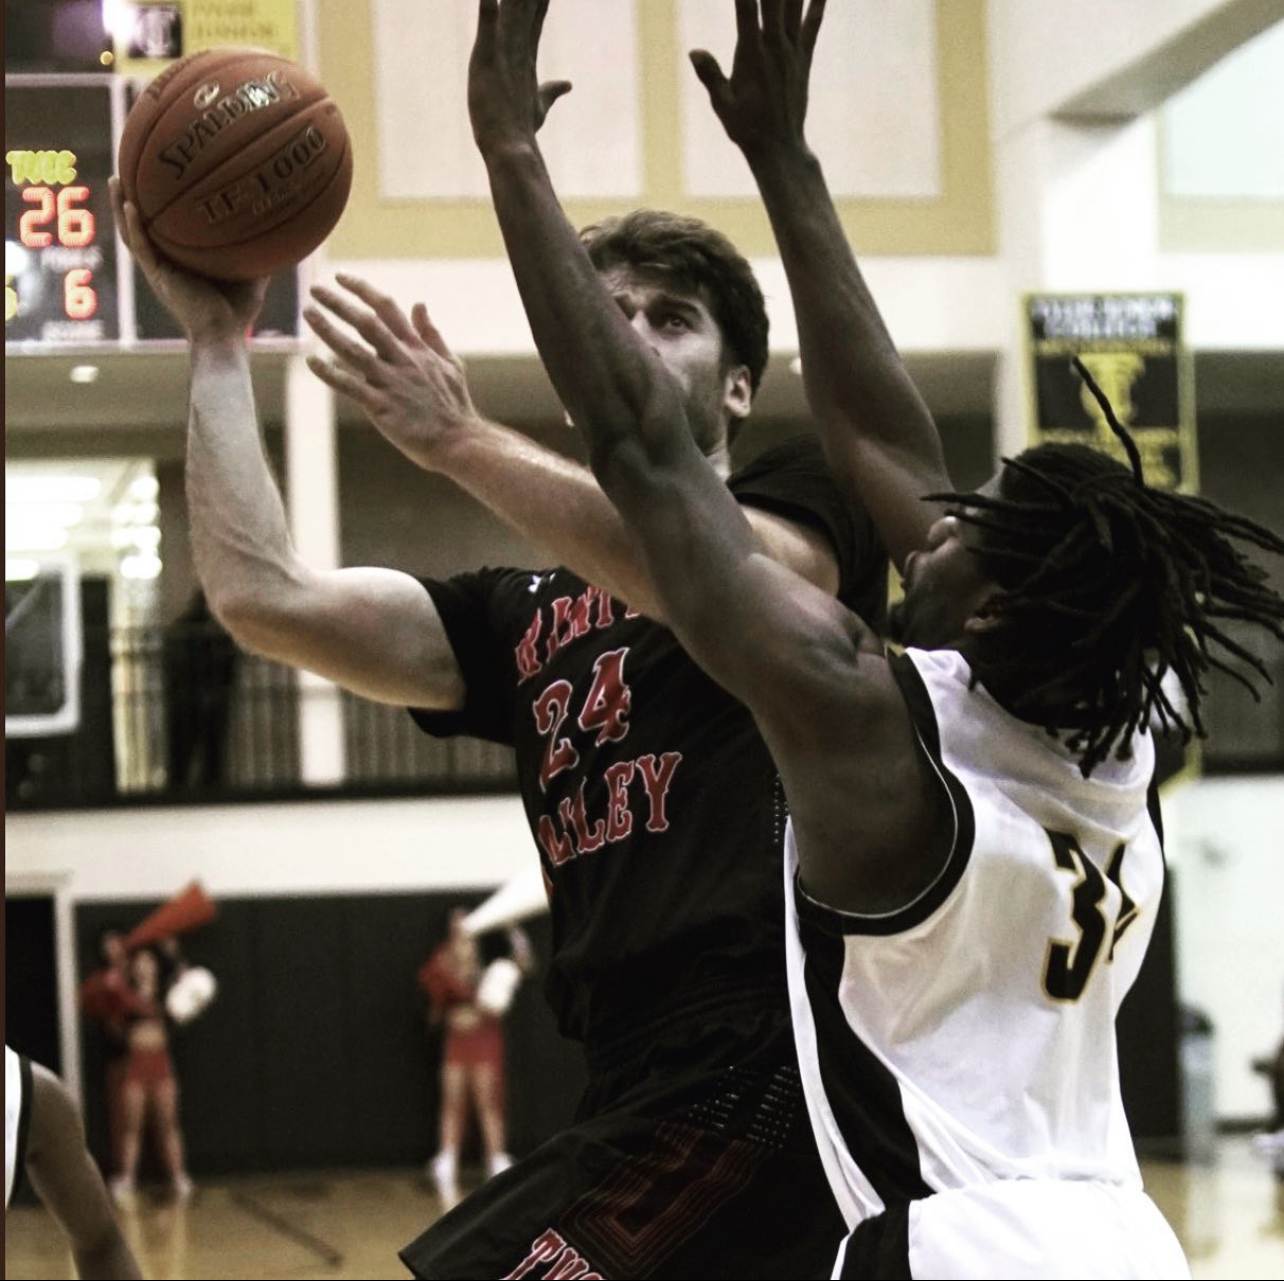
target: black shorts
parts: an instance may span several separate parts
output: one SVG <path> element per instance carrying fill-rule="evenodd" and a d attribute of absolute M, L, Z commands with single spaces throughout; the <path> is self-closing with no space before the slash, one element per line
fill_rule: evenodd
<path fill-rule="evenodd" d="M 846 1228 L 834 1202 L 810 1132 L 788 1017 L 759 1009 L 729 1022 L 639 1030 L 633 1059 L 593 1078 L 576 1124 L 494 1178 L 400 1253 L 402 1259 L 418 1278 L 701 1278 L 827 1277 Z"/>

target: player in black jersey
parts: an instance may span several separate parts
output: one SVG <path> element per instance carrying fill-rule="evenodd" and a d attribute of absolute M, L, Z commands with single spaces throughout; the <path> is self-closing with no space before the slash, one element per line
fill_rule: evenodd
<path fill-rule="evenodd" d="M 419 463 L 450 476 L 570 568 L 492 569 L 426 584 L 388 569 L 313 570 L 297 557 L 257 433 L 244 333 L 262 286 L 213 286 L 160 260 L 117 192 L 117 211 L 127 243 L 190 337 L 193 370 L 187 468 L 195 557 L 213 610 L 245 648 L 316 671 L 365 696 L 409 706 L 430 733 L 477 733 L 516 745 L 522 793 L 550 889 L 556 951 L 547 986 L 563 1029 L 584 1042 L 591 1080 L 576 1126 L 489 1183 L 404 1253 L 421 1276 L 809 1276 L 825 1272 L 840 1225 L 804 1114 L 783 978 L 783 898 L 778 875 L 784 815 L 776 799 L 774 768 L 746 710 L 693 666 L 667 630 L 627 531 L 586 470 L 475 414 L 460 369 L 420 308 L 409 316 L 358 280 L 346 278 L 307 314 L 335 357 L 312 368 L 365 406 L 380 429 Z M 694 220 L 642 212 L 590 232 L 597 298 L 626 311 L 648 354 L 683 387 L 682 409 L 700 449 L 727 475 L 729 435 L 748 411 L 766 355 L 766 309 L 748 266 L 725 239 Z M 834 489 L 814 440 L 804 438 L 765 454 L 728 480 L 766 554 L 875 618 L 883 613 L 886 565 L 867 518 Z M 535 212 L 561 216 L 549 192 Z M 360 342 L 326 318 L 350 320 Z"/>

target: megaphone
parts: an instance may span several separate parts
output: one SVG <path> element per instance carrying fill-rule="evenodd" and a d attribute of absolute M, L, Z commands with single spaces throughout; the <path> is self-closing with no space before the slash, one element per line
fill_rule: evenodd
<path fill-rule="evenodd" d="M 133 950 L 167 937 L 178 935 L 208 924 L 216 918 L 217 908 L 205 892 L 199 881 L 193 881 L 186 888 L 154 910 L 125 937 L 126 948 Z"/>
<path fill-rule="evenodd" d="M 466 932 L 474 936 L 550 910 L 541 865 L 533 860 L 467 915 L 463 923 Z"/>

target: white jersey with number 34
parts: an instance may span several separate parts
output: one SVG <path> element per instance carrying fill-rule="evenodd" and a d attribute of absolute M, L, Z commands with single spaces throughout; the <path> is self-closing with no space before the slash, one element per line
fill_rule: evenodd
<path fill-rule="evenodd" d="M 980 687 L 969 689 L 970 670 L 955 651 L 910 651 L 892 662 L 920 738 L 954 806 L 955 841 L 938 878 L 912 905 L 888 915 L 841 914 L 811 900 L 798 879 L 794 832 L 787 831 L 788 960 L 795 1029 L 813 1127 L 839 1204 L 852 1227 L 891 1205 L 921 1205 L 935 1194 L 1020 1180 L 1093 1181 L 1137 1192 L 1141 1179 L 1120 1095 L 1114 1024 L 1121 1002 L 1137 976 L 1155 921 L 1163 883 L 1161 837 L 1151 789 L 1153 745 L 1149 735 L 1136 739 L 1130 760 L 1107 759 L 1085 780 L 1065 744 L 1008 714 Z"/>

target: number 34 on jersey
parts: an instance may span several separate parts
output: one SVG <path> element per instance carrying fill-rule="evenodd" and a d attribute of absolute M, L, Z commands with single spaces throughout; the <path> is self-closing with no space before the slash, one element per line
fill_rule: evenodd
<path fill-rule="evenodd" d="M 1104 951 L 1106 964 L 1113 960 L 1115 948 L 1122 935 L 1138 917 L 1138 908 L 1122 884 L 1122 874 L 1126 845 L 1119 843 L 1108 860 L 1104 874 L 1084 852 L 1073 835 L 1048 830 L 1055 866 L 1073 878 L 1069 886 L 1071 920 L 1077 931 L 1076 939 L 1049 939 L 1043 971 L 1043 989 L 1055 1001 L 1072 1002 L 1080 999 Z M 1107 918 L 1105 906 L 1107 880 L 1119 889 L 1120 903 L 1117 917 L 1111 923 Z"/>

